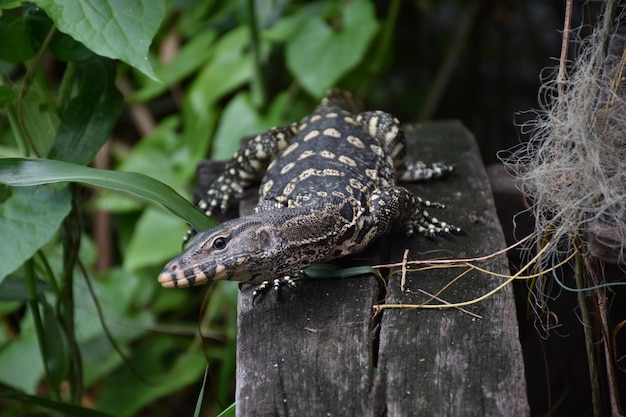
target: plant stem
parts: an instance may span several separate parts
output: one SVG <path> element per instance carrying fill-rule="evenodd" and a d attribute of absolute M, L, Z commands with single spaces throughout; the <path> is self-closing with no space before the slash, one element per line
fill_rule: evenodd
<path fill-rule="evenodd" d="M 70 95 L 73 87 L 76 73 L 76 66 L 74 62 L 68 62 L 59 88 L 59 92 L 57 102 L 57 106 L 59 115 L 62 115 L 69 100 Z"/>
<path fill-rule="evenodd" d="M 586 296 L 584 291 L 579 291 L 577 294 L 582 317 L 586 348 L 592 397 L 592 402 L 594 413 L 594 417 L 602 417 L 602 411 L 599 385 L 598 382 L 598 371 L 596 365 L 595 351 L 592 332 L 592 326 L 589 311 L 586 302 Z M 583 276 L 584 273 L 582 256 L 579 252 L 575 258 L 575 276 L 577 288 L 581 289 L 585 287 Z"/>
<path fill-rule="evenodd" d="M 80 403 L 83 391 L 82 361 L 79 348 L 76 340 L 74 311 L 75 307 L 73 286 L 74 282 L 74 271 L 77 263 L 81 237 L 81 228 L 78 209 L 74 192 L 72 192 L 72 209 L 69 214 L 63 222 L 62 226 L 64 235 L 63 244 L 63 273 L 62 288 L 57 307 L 59 319 L 65 333 L 68 342 L 69 354 L 71 389 L 71 401 L 76 404 Z"/>
<path fill-rule="evenodd" d="M 46 379 L 50 388 L 54 385 L 49 380 L 50 373 L 48 357 L 48 351 L 43 323 L 40 310 L 36 286 L 34 267 L 34 261 L 32 258 L 25 262 L 24 268 L 26 279 L 26 284 L 28 299 L 28 305 L 32 315 L 43 365 Z M 60 398 L 57 391 L 51 389 L 50 392 L 56 399 Z"/>
<path fill-rule="evenodd" d="M 246 14 L 251 34 L 251 51 L 253 59 L 253 67 L 251 83 L 252 100 L 255 106 L 258 108 L 262 107 L 265 103 L 265 91 L 262 73 L 260 54 L 260 39 L 255 10 L 255 0 L 247 0 L 246 5 Z"/>
<path fill-rule="evenodd" d="M 26 73 L 24 77 L 23 83 L 19 91 L 17 99 L 17 118 L 23 135 L 36 157 L 41 157 L 41 155 L 29 133 L 24 116 L 23 109 L 23 100 L 30 86 L 34 79 L 39 67 L 44 54 L 56 34 L 56 28 L 53 26 L 48 33 L 42 44 L 32 60 L 28 64 Z"/>

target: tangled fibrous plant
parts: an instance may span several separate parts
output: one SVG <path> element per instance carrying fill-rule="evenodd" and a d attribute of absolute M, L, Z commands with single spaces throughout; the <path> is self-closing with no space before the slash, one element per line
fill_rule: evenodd
<path fill-rule="evenodd" d="M 608 227 L 618 243 L 618 261 L 623 262 L 624 244 L 626 240 L 626 87 L 623 79 L 624 65 L 626 58 L 626 40 L 615 35 L 611 36 L 611 48 L 606 47 L 608 36 L 599 29 L 578 43 L 579 51 L 575 62 L 569 62 L 569 76 L 559 79 L 555 76 L 544 81 L 540 94 L 540 108 L 536 113 L 536 118 L 522 126 L 522 132 L 531 134 L 529 141 L 503 157 L 503 161 L 520 182 L 522 190 L 532 203 L 537 227 L 544 244 L 553 246 L 546 253 L 544 261 L 550 262 L 559 251 L 574 251 L 573 241 L 585 242 L 585 237 L 600 224 Z"/>

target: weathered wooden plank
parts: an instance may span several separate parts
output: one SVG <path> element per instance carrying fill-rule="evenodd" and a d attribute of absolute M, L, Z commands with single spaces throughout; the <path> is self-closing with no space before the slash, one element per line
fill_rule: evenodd
<path fill-rule="evenodd" d="M 376 321 L 372 318 L 372 306 L 380 301 L 378 285 L 373 276 L 355 278 L 301 281 L 298 292 L 283 291 L 279 297 L 271 293 L 252 304 L 251 291 L 241 291 L 239 297 L 236 400 L 238 416 L 406 416 L 410 415 L 447 416 L 522 416 L 529 415 L 513 299 L 510 287 L 482 303 L 466 308 L 483 318 L 477 318 L 455 310 L 387 310 L 382 315 L 379 353 L 374 352 L 378 342 L 373 340 Z M 424 124 L 417 132 L 409 133 L 409 153 L 425 160 L 445 160 L 457 163 L 459 172 L 448 180 L 414 186 L 419 195 L 448 204 L 449 208 L 435 214 L 464 228 L 469 235 L 450 241 L 439 239 L 432 241 L 417 237 L 408 241 L 395 234 L 381 245 L 392 246 L 393 261 L 400 261 L 405 248 L 409 248 L 412 260 L 448 256 L 456 258 L 485 255 L 505 247 L 494 209 L 490 190 L 474 140 L 460 124 L 451 122 Z M 420 303 L 426 298 L 417 291 L 435 292 L 457 274 L 460 270 L 439 270 L 408 274 L 406 287 L 410 292 L 401 292 L 398 273 L 391 276 L 386 303 Z M 468 300 L 483 294 L 500 283 L 501 279 L 472 272 L 441 296 L 449 302 Z M 502 255 L 486 266 L 494 272 L 507 274 L 506 259 Z M 378 246 L 379 256 L 385 251 Z"/>
<path fill-rule="evenodd" d="M 253 305 L 251 291 L 239 291 L 238 324 L 236 410 L 236 416 L 365 416 L 372 374 L 371 343 L 371 307 L 379 293 L 376 279 L 371 276 L 336 280 L 330 279 L 317 279 L 298 283 L 299 292 L 282 291 L 279 295 L 269 293 Z"/>
<path fill-rule="evenodd" d="M 465 308 L 481 318 L 453 309 L 417 310 L 385 310 L 381 323 L 378 369 L 372 401 L 371 415 L 403 416 L 416 415 L 441 416 L 529 416 L 521 350 L 512 291 L 510 286 L 486 300 Z M 433 214 L 461 226 L 468 234 L 453 241 L 416 239 L 405 242 L 396 242 L 392 247 L 392 261 L 401 261 L 405 248 L 410 250 L 409 259 L 458 258 L 484 256 L 505 248 L 504 240 L 494 207 L 489 184 L 475 143 L 470 133 L 457 123 L 434 123 L 420 126 L 414 134 L 408 134 L 410 155 L 430 160 L 444 160 L 458 164 L 457 174 L 445 182 L 410 186 L 420 196 L 447 204 L 449 208 Z M 419 289 L 434 295 L 464 269 L 438 269 L 407 273 L 404 293 L 401 289 L 401 274 L 393 274 L 389 280 L 386 304 L 419 304 L 429 299 Z M 485 294 L 502 283 L 502 279 L 472 271 L 439 296 L 450 303 L 470 300 Z M 506 257 L 502 255 L 480 265 L 496 273 L 509 274 Z"/>

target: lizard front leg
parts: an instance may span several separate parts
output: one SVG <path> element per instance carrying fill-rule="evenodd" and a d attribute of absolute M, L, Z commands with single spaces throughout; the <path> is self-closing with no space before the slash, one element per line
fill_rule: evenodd
<path fill-rule="evenodd" d="M 217 207 L 224 212 L 234 200 L 241 199 L 245 189 L 262 178 L 269 164 L 276 156 L 289 142 L 297 132 L 297 124 L 273 128 L 266 132 L 258 135 L 246 143 L 237 151 L 226 165 L 225 170 L 213 183 L 196 205 L 209 217 Z M 183 239 L 183 245 L 197 232 L 191 227 Z"/>
<path fill-rule="evenodd" d="M 426 237 L 432 238 L 437 235 L 463 234 L 463 231 L 458 227 L 449 223 L 439 220 L 428 213 L 427 208 L 446 208 L 443 204 L 426 200 L 412 193 L 404 187 L 396 186 L 379 189 L 373 192 L 371 198 L 371 216 L 378 224 L 376 228 L 379 235 L 389 230 L 392 222 L 396 220 L 403 220 L 407 236 L 411 236 L 416 232 Z"/>

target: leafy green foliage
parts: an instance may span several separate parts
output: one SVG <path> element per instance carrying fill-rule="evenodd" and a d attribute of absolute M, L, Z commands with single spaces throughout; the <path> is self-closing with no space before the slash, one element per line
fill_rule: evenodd
<path fill-rule="evenodd" d="M 81 165 L 89 163 L 103 145 L 115 124 L 122 109 L 122 96 L 114 86 L 115 73 L 116 69 L 113 62 L 99 57 L 93 57 L 79 64 L 83 72 L 83 78 L 76 96 L 69 101 L 65 110 L 53 145 L 47 158 L 65 161 Z M 84 140 L 85 136 L 91 140 Z"/>
<path fill-rule="evenodd" d="M 130 2 L 123 0 L 85 0 L 78 2 L 71 0 L 38 0 L 34 2 L 45 11 L 55 23 L 59 30 L 70 35 L 98 55 L 121 60 L 138 69 L 151 78 L 157 78 L 148 61 L 148 49 L 155 34 L 164 16 L 164 0 L 137 0 Z"/>
<path fill-rule="evenodd" d="M 188 202 L 197 163 L 208 155 L 220 159 L 228 158 L 240 144 L 241 137 L 295 121 L 310 111 L 327 88 L 343 82 L 366 85 L 373 79 L 371 56 L 379 26 L 371 0 L 272 3 L 272 7 L 262 2 L 227 2 L 143 0 L 37 0 L 31 3 L 0 0 L 0 233 L 0 315 L 16 314 L 0 331 L 0 405 L 10 404 L 20 415 L 34 406 L 72 416 L 130 416 L 158 405 L 159 398 L 186 390 L 196 397 L 202 374 L 209 360 L 207 381 L 198 400 L 188 402 L 198 415 L 216 415 L 233 401 L 237 286 L 228 283 L 213 286 L 202 318 L 198 319 L 203 289 L 166 291 L 155 280 L 163 264 L 179 253 L 187 222 L 199 231 L 215 223 Z M 85 409 L 76 404 L 89 396 L 98 411 Z M 98 168 L 87 167 L 99 154 L 109 160 Z M 97 222 L 105 209 L 111 224 L 103 230 Z M 219 415 L 234 416 L 234 404 Z"/>
<path fill-rule="evenodd" d="M 338 28 L 333 28 L 320 16 L 315 16 L 307 20 L 297 32 L 287 46 L 286 53 L 287 65 L 298 80 L 312 95 L 320 97 L 325 90 L 335 85 L 339 79 L 362 60 L 369 44 L 377 29 L 373 4 L 364 0 L 348 2 L 339 12 Z"/>
<path fill-rule="evenodd" d="M 215 224 L 196 208 L 166 185 L 150 177 L 138 173 L 117 171 L 106 171 L 58 161 L 39 159 L 31 159 L 5 158 L 0 160 L 0 183 L 16 186 L 29 186 L 72 181 L 127 192 L 161 204 L 175 214 L 186 220 L 199 230 L 203 230 Z M 31 207 L 32 211 L 38 207 Z M 25 207 L 29 202 L 24 202 Z"/>
<path fill-rule="evenodd" d="M 0 231 L 3 237 L 0 241 L 0 250 L 3 260 L 0 264 L 0 281 L 34 255 L 36 251 L 50 240 L 59 227 L 62 221 L 70 211 L 70 194 L 67 188 L 62 189 L 57 191 L 47 187 L 20 188 L 10 188 L 10 196 L 0 206 Z M 42 214 L 41 207 L 46 207 Z"/>

